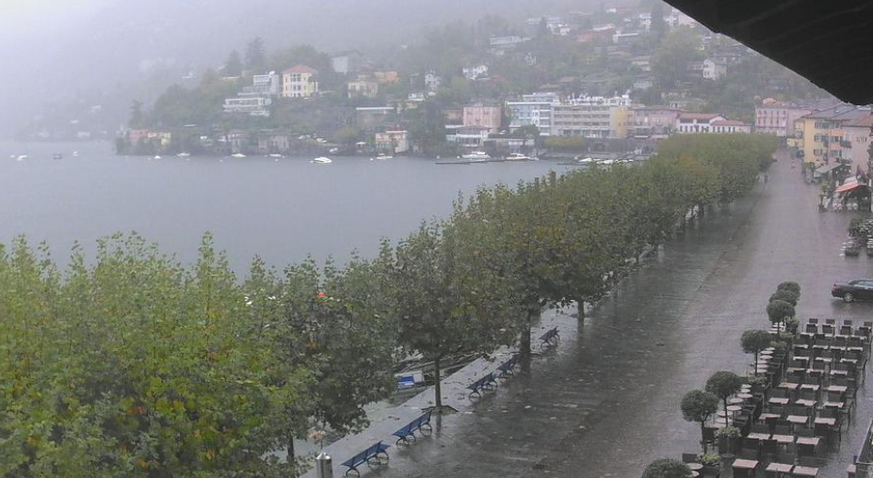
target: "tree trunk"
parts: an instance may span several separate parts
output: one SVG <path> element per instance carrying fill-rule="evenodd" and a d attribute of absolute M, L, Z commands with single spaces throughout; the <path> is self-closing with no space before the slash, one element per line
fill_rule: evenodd
<path fill-rule="evenodd" d="M 585 303 L 583 300 L 579 300 L 578 302 L 577 300 L 577 317 L 579 322 L 579 326 L 584 325 L 585 313 Z"/>
<path fill-rule="evenodd" d="M 707 447 L 705 439 L 705 423 L 703 420 L 701 423 L 701 442 L 703 450 L 703 453 L 706 454 L 707 452 Z"/>
<path fill-rule="evenodd" d="M 727 410 L 728 405 L 727 396 L 723 397 L 723 401 L 725 416 L 725 426 L 729 426 L 728 413 L 728 408 Z"/>
<path fill-rule="evenodd" d="M 440 365 L 441 357 L 438 356 L 434 361 L 435 385 L 434 384 L 435 402 L 434 400 L 436 411 L 441 412 L 442 408 L 441 385 L 441 372 Z"/>
<path fill-rule="evenodd" d="M 520 340 L 519 345 L 519 352 L 522 357 L 529 357 L 531 352 L 531 313 L 527 312 L 526 320 L 522 327 Z"/>
<path fill-rule="evenodd" d="M 295 470 L 293 476 L 297 476 L 295 460 L 295 453 L 294 440 L 293 436 L 288 439 L 287 445 L 287 456 L 286 460 L 289 465 L 293 465 L 291 470 Z"/>
<path fill-rule="evenodd" d="M 754 356 L 754 370 L 756 377 L 758 374 L 758 361 L 759 353 L 756 349 Z"/>

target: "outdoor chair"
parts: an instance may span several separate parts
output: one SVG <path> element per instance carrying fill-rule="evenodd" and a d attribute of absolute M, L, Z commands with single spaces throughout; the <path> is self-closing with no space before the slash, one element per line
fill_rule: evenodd
<path fill-rule="evenodd" d="M 693 463 L 697 463 L 697 454 L 693 453 L 682 453 L 682 462 L 688 464 Z"/>
<path fill-rule="evenodd" d="M 835 325 L 836 323 L 836 319 L 830 318 L 829 319 L 825 319 L 825 324 L 828 325 Z"/>
<path fill-rule="evenodd" d="M 759 453 L 757 449 L 742 448 L 739 454 L 739 458 L 749 460 L 758 460 Z"/>

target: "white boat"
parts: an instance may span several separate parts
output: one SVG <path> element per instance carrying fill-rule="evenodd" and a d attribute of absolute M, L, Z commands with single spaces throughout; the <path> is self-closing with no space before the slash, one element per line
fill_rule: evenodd
<path fill-rule="evenodd" d="M 337 148 L 331 148 L 328 153 L 335 154 L 339 152 L 339 149 Z"/>
<path fill-rule="evenodd" d="M 613 159 L 608 159 L 601 161 L 597 164 L 606 165 L 611 165 L 615 164 L 616 161 Z"/>
<path fill-rule="evenodd" d="M 577 156 L 577 161 L 582 164 L 592 164 L 597 162 L 592 158 L 590 157 L 579 158 Z"/>
<path fill-rule="evenodd" d="M 269 157 L 274 158 L 283 158 L 284 156 L 280 154 L 269 154 Z"/>
<path fill-rule="evenodd" d="M 390 155 L 382 154 L 378 154 L 375 159 L 378 160 L 386 160 L 393 159 L 394 157 Z"/>
<path fill-rule="evenodd" d="M 490 155 L 484 152 L 480 151 L 475 151 L 470 153 L 469 153 L 462 156 L 462 159 L 474 160 L 478 160 L 482 161 L 491 159 Z"/>
<path fill-rule="evenodd" d="M 20 162 L 25 160 L 29 158 L 28 157 L 27 155 L 20 155 L 15 159 Z"/>
<path fill-rule="evenodd" d="M 181 158 L 186 158 L 192 156 L 188 153 L 184 153 L 184 152 L 176 155 L 176 157 Z"/>
<path fill-rule="evenodd" d="M 236 158 L 246 158 L 247 156 L 243 154 L 239 153 L 234 153 L 236 154 L 232 154 L 231 157 Z"/>
<path fill-rule="evenodd" d="M 152 158 L 156 160 L 161 160 L 162 158 L 161 156 L 157 155 Z"/>
<path fill-rule="evenodd" d="M 333 162 L 330 158 L 324 157 L 318 157 L 313 160 L 313 163 L 320 164 L 330 164 Z"/>
<path fill-rule="evenodd" d="M 536 158 L 520 153 L 513 153 L 506 157 L 506 160 L 511 161 L 529 161 L 536 160 Z"/>
<path fill-rule="evenodd" d="M 78 157 L 79 155 L 78 151 L 74 151 L 72 154 L 73 157 Z"/>

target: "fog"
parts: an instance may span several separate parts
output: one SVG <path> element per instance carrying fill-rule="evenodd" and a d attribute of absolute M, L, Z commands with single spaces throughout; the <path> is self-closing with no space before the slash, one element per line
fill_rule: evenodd
<path fill-rule="evenodd" d="M 127 104 L 130 99 L 155 94 L 170 81 L 164 80 L 145 86 L 150 67 L 158 65 L 195 71 L 220 65 L 230 50 L 242 48 L 246 41 L 256 36 L 262 36 L 271 50 L 305 42 L 329 52 L 355 47 L 371 54 L 414 41 L 425 29 L 456 20 L 472 22 L 485 15 L 494 14 L 514 19 L 584 8 L 601 3 L 592 0 L 188 0 L 3 0 L 0 5 L 0 136 L 7 136 L 23 123 L 46 112 L 46 105 L 80 98 L 95 102 L 101 100 Z"/>

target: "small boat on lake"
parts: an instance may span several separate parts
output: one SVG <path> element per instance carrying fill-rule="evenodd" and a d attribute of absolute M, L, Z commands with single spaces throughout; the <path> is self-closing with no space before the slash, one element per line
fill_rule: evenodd
<path fill-rule="evenodd" d="M 330 164 L 333 162 L 330 158 L 324 157 L 317 157 L 311 162 L 318 164 Z"/>
<path fill-rule="evenodd" d="M 177 158 L 187 158 L 191 156 L 189 153 L 184 153 L 184 152 L 176 155 Z"/>
<path fill-rule="evenodd" d="M 480 160 L 479 161 L 491 160 L 491 156 L 485 152 L 481 151 L 475 151 L 464 155 L 463 154 L 462 159 L 474 161 Z"/>
<path fill-rule="evenodd" d="M 236 154 L 232 154 L 231 157 L 236 158 L 244 158 L 248 157 L 244 154 L 238 153 L 234 153 Z"/>
<path fill-rule="evenodd" d="M 63 154 L 59 153 L 54 153 L 53 155 L 53 159 L 55 160 L 59 160 L 63 159 Z"/>

